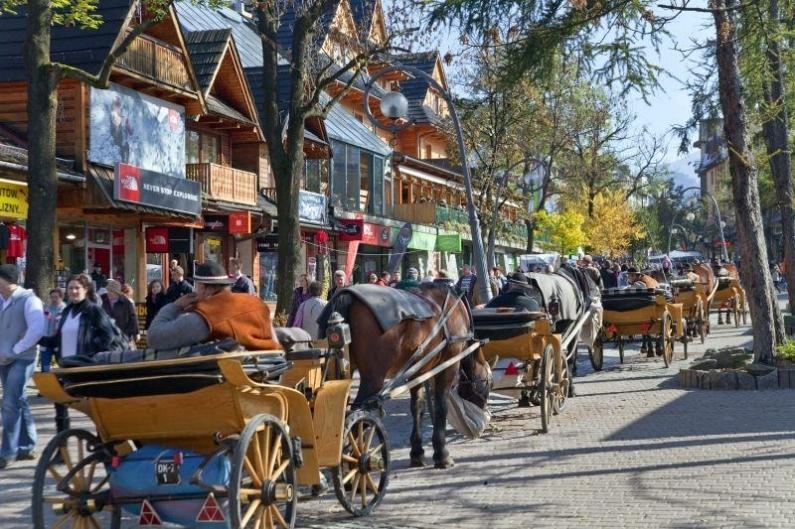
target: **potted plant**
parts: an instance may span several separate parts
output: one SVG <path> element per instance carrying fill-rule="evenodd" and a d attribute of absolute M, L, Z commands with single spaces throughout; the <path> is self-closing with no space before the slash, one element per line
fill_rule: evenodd
<path fill-rule="evenodd" d="M 777 347 L 776 356 L 776 364 L 779 369 L 795 369 L 795 341 L 791 340 L 787 340 L 782 344 Z"/>

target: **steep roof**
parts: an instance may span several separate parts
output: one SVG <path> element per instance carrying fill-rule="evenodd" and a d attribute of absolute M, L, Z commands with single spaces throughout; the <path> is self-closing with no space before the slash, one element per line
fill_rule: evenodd
<path fill-rule="evenodd" d="M 56 25 L 52 27 L 51 50 L 51 60 L 79 68 L 96 75 L 100 70 L 103 62 L 115 43 L 131 11 L 131 0 L 100 0 L 94 13 L 102 17 L 103 23 L 96 29 L 83 29 L 79 27 L 67 27 Z M 26 8 L 24 3 L 17 8 L 17 15 L 3 14 L 0 18 L 0 82 L 22 81 L 26 79 L 26 75 L 22 49 L 26 35 Z"/>
<path fill-rule="evenodd" d="M 186 45 L 202 92 L 207 92 L 212 82 L 213 78 L 225 51 L 232 32 L 231 28 L 222 29 L 187 32 L 185 36 Z"/>
<path fill-rule="evenodd" d="M 424 103 L 430 84 L 427 80 L 420 77 L 414 77 L 400 82 L 400 90 L 409 102 L 409 119 L 417 123 L 439 124 L 444 120 Z M 438 50 L 424 52 L 399 55 L 394 57 L 395 62 L 420 69 L 432 77 L 439 58 Z"/>
<path fill-rule="evenodd" d="M 376 0 L 349 0 L 352 14 L 360 35 L 360 36 L 365 38 L 368 36 L 375 11 L 376 4 Z"/>
<path fill-rule="evenodd" d="M 387 156 L 391 153 L 390 147 L 385 143 L 374 133 L 352 115 L 339 105 L 333 105 L 325 119 L 327 132 L 329 137 L 335 140 L 355 146 L 380 155 Z"/>

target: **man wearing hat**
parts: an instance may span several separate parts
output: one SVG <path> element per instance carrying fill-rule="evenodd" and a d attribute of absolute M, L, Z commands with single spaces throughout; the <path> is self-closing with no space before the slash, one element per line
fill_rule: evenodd
<path fill-rule="evenodd" d="M 540 303 L 536 299 L 529 295 L 529 289 L 530 287 L 528 279 L 525 275 L 519 272 L 515 272 L 509 276 L 508 281 L 503 293 L 491 299 L 486 306 L 488 308 L 514 308 L 520 311 L 536 312 L 540 310 Z"/>
<path fill-rule="evenodd" d="M 650 288 L 659 288 L 659 283 L 655 279 L 637 270 L 637 268 L 631 267 L 628 270 L 629 287 Z"/>
<path fill-rule="evenodd" d="M 394 288 L 401 290 L 411 290 L 420 288 L 419 276 L 419 272 L 417 268 L 412 267 L 407 270 L 406 277 L 397 283 Z"/>
<path fill-rule="evenodd" d="M 217 339 L 233 338 L 247 350 L 273 350 L 281 348 L 276 339 L 268 306 L 257 297 L 231 291 L 231 285 L 234 281 L 227 274 L 223 266 L 214 262 L 207 262 L 197 266 L 194 275 L 196 290 L 163 307 L 152 322 L 147 334 L 148 345 L 152 348 L 162 350 L 175 349 Z"/>
<path fill-rule="evenodd" d="M 0 384 L 2 384 L 2 442 L 0 446 L 0 469 L 7 467 L 14 459 L 21 460 L 35 459 L 34 451 L 37 435 L 26 393 L 25 388 L 35 369 L 38 341 L 45 335 L 46 325 L 42 303 L 32 290 L 24 289 L 18 285 L 19 273 L 16 266 L 9 264 L 0 265 Z"/>

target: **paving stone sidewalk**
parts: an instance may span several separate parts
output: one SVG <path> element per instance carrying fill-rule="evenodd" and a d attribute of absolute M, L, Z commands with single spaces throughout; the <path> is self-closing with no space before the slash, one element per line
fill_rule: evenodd
<path fill-rule="evenodd" d="M 388 403 L 387 427 L 392 438 L 394 471 L 384 505 L 368 519 L 351 519 L 339 508 L 332 492 L 319 500 L 299 504 L 298 528 L 507 528 L 511 527 L 600 528 L 751 528 L 795 526 L 795 412 L 795 391 L 756 392 L 680 390 L 676 385 L 676 372 L 687 363 L 681 359 L 665 370 L 661 360 L 641 358 L 633 348 L 625 364 L 619 366 L 616 352 L 608 349 L 604 372 L 593 373 L 585 355 L 581 357 L 576 387 L 578 395 L 554 421 L 551 433 L 540 434 L 538 408 L 519 409 L 509 400 L 494 397 L 492 428 L 480 439 L 470 442 L 451 434 L 450 450 L 458 465 L 447 471 L 408 468 L 408 402 L 404 399 Z M 30 527 L 28 507 L 33 464 L 27 462 L 0 473 L 0 528 L 21 529 Z M 714 326 L 707 347 L 747 344 L 749 327 Z M 52 435 L 51 407 L 39 400 L 34 403 L 43 443 Z M 701 355 L 705 346 L 691 347 L 691 358 Z M 124 527 L 135 527 L 133 519 Z"/>

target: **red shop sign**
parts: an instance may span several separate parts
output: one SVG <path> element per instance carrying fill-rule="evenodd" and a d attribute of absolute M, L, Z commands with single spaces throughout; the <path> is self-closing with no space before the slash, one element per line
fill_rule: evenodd
<path fill-rule="evenodd" d="M 229 214 L 229 234 L 249 234 L 251 231 L 251 216 L 249 212 L 237 212 Z"/>
<path fill-rule="evenodd" d="M 386 247 L 391 246 L 391 227 L 365 222 L 363 228 L 362 243 L 367 245 L 382 246 Z"/>
<path fill-rule="evenodd" d="M 169 253 L 169 247 L 168 228 L 162 227 L 146 228 L 146 253 Z"/>

